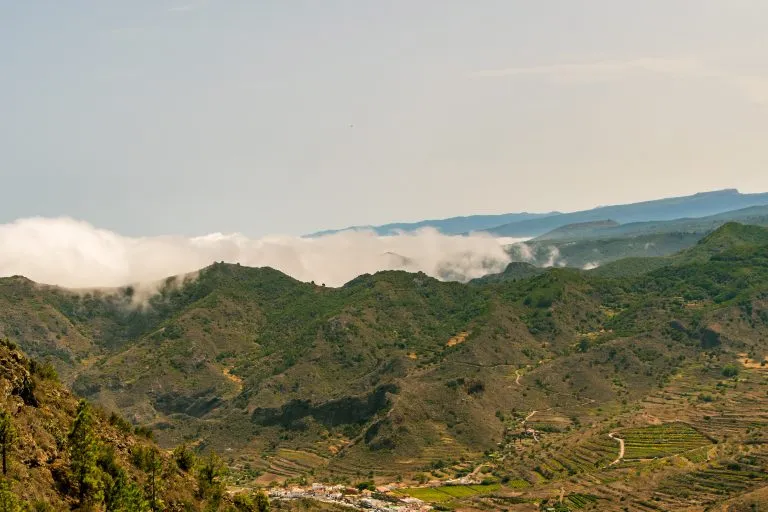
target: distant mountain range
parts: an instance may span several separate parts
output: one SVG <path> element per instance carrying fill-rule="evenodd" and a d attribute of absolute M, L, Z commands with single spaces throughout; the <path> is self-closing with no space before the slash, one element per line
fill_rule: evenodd
<path fill-rule="evenodd" d="M 604 206 L 582 211 L 566 213 L 557 212 L 541 213 L 513 213 L 498 215 L 478 215 L 435 220 L 427 220 L 409 223 L 395 223 L 376 226 L 356 226 L 339 230 L 325 230 L 307 236 L 314 237 L 337 233 L 348 230 L 372 230 L 381 235 L 391 235 L 400 232 L 409 232 L 428 227 L 434 228 L 442 233 L 451 235 L 464 234 L 475 231 L 485 231 L 497 236 L 514 237 L 536 237 L 565 226 L 581 223 L 605 223 L 610 220 L 613 226 L 601 226 L 607 228 L 614 227 L 618 224 L 663 221 L 686 218 L 699 218 L 751 207 L 768 205 L 768 193 L 743 194 L 734 188 L 716 191 L 699 193 L 688 196 L 661 199 L 621 205 Z"/>
<path fill-rule="evenodd" d="M 615 260 L 631 257 L 646 257 L 667 256 L 692 246 L 707 235 L 728 222 L 736 222 L 753 225 L 768 226 L 768 205 L 750 207 L 698 218 L 685 218 L 662 221 L 635 222 L 622 224 L 612 221 L 597 221 L 571 224 L 557 228 L 533 239 L 508 246 L 507 250 L 513 261 L 526 262 L 540 267 L 563 266 L 582 268 L 593 268 Z"/>
<path fill-rule="evenodd" d="M 382 236 L 394 235 L 400 232 L 410 232 L 429 227 L 434 228 L 442 233 L 450 235 L 457 235 L 475 231 L 487 230 L 498 226 L 553 216 L 560 216 L 561 212 L 539 213 L 524 213 L 515 213 L 492 215 L 478 215 L 454 217 L 445 219 L 426 220 L 408 223 L 393 223 L 376 226 L 368 225 L 353 226 L 341 229 L 320 231 L 306 236 L 315 237 L 329 235 L 345 231 L 354 231 L 371 230 Z"/>
<path fill-rule="evenodd" d="M 734 189 L 700 193 L 689 196 L 663 199 L 623 205 L 608 206 L 536 219 L 513 222 L 487 230 L 495 235 L 517 237 L 534 237 L 569 224 L 610 220 L 622 224 L 639 222 L 658 221 L 709 216 L 729 211 L 755 206 L 768 205 L 768 193 L 750 194 L 742 194 Z"/>
<path fill-rule="evenodd" d="M 587 239 L 605 239 L 621 237 L 679 232 L 690 233 L 705 233 L 713 230 L 727 222 L 736 221 L 747 224 L 764 225 L 768 224 L 768 205 L 762 205 L 733 210 L 702 217 L 689 217 L 666 220 L 638 222 L 631 222 L 623 224 L 610 220 L 570 224 L 559 227 L 535 238 L 534 241 L 573 241 Z"/>

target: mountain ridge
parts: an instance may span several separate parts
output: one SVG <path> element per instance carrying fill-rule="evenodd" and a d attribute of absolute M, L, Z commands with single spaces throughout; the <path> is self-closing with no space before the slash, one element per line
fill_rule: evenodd
<path fill-rule="evenodd" d="M 443 234 L 454 235 L 465 235 L 471 232 L 482 231 L 498 236 L 523 237 L 534 237 L 569 224 L 610 220 L 624 224 L 631 222 L 641 222 L 678 219 L 686 217 L 697 218 L 753 206 L 768 205 L 768 193 L 742 193 L 732 188 L 697 193 L 685 196 L 670 197 L 623 204 L 599 206 L 594 208 L 572 212 L 531 213 L 527 212 L 489 215 L 474 215 L 409 222 L 390 223 L 381 225 L 361 225 L 344 228 L 318 231 L 304 236 L 309 237 L 319 237 L 346 231 L 367 230 L 382 236 L 394 235 L 400 232 L 409 232 L 428 227 L 434 228 Z"/>

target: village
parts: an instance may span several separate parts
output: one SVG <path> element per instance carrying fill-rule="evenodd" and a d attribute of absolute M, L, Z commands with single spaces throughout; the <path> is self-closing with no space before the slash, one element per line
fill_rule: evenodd
<path fill-rule="evenodd" d="M 342 485 L 326 485 L 318 483 L 314 483 L 305 487 L 277 488 L 271 489 L 268 494 L 271 500 L 282 500 L 309 499 L 346 506 L 351 509 L 387 512 L 419 512 L 433 510 L 432 506 L 416 498 L 397 495 L 393 492 L 395 488 L 391 486 L 380 486 L 374 491 L 368 489 L 362 490 Z"/>

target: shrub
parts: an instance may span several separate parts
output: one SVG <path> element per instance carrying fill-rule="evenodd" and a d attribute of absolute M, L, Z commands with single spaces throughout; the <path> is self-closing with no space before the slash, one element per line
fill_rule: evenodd
<path fill-rule="evenodd" d="M 144 437 L 147 439 L 152 440 L 154 436 L 151 427 L 138 425 L 134 428 L 134 434 Z"/>
<path fill-rule="evenodd" d="M 375 491 L 376 489 L 375 485 L 373 481 L 365 481 L 357 484 L 356 487 L 359 491 L 368 490 Z"/>
<path fill-rule="evenodd" d="M 44 380 L 51 380 L 58 381 L 58 375 L 56 370 L 52 364 L 48 362 L 39 363 L 33 359 L 30 363 L 30 373 L 39 377 Z"/>
<path fill-rule="evenodd" d="M 177 465 L 182 471 L 189 472 L 195 466 L 196 458 L 194 453 L 184 444 L 182 444 L 174 449 L 173 454 L 173 458 Z"/>
<path fill-rule="evenodd" d="M 133 446 L 130 451 L 131 457 L 131 461 L 134 466 L 143 471 L 147 471 L 150 466 L 150 461 L 152 457 L 152 448 L 147 446 L 137 445 Z"/>
<path fill-rule="evenodd" d="M 112 412 L 109 417 L 108 422 L 122 432 L 127 434 L 131 432 L 132 426 L 129 421 L 128 421 L 118 414 L 114 412 Z"/>
<path fill-rule="evenodd" d="M 739 372 L 739 370 L 737 366 L 733 364 L 731 364 L 724 366 L 722 370 L 722 374 L 724 377 L 731 378 L 737 376 Z"/>
<path fill-rule="evenodd" d="M 0 483 L 0 510 L 10 512 L 21 512 L 22 510 L 21 503 L 18 497 L 11 491 L 10 486 L 7 480 L 3 479 Z"/>
<path fill-rule="evenodd" d="M 243 493 L 235 495 L 233 501 L 235 508 L 238 512 L 268 512 L 270 508 L 269 499 L 264 491 L 259 491 L 251 495 Z"/>

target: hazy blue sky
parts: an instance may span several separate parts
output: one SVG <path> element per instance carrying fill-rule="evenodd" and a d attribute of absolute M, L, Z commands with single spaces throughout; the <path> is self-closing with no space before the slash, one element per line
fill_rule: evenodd
<path fill-rule="evenodd" d="M 565 210 L 729 187 L 768 191 L 768 5 L 765 0 L 584 0 L 477 0 L 260 0 L 138 0 L 122 1 L 0 0 L 0 224 L 20 217 L 68 215 L 129 235 L 242 231 L 247 234 L 298 233 L 348 225 L 489 212 Z"/>

